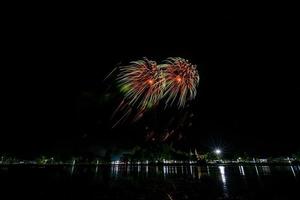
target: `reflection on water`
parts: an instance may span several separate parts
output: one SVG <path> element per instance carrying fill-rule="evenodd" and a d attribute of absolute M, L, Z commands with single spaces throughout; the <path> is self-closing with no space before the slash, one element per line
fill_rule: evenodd
<path fill-rule="evenodd" d="M 75 165 L 72 165 L 71 170 L 70 171 L 72 175 L 74 173 Z"/>
<path fill-rule="evenodd" d="M 228 197 L 228 191 L 226 182 L 225 167 L 223 166 L 219 166 L 220 176 L 221 174 L 221 179 L 223 184 L 224 196 L 227 197 Z"/>
<path fill-rule="evenodd" d="M 162 166 L 138 165 L 112 165 L 106 166 L 96 165 L 94 172 L 97 173 L 102 173 L 102 168 L 109 168 L 110 176 L 113 177 L 119 177 L 131 175 L 143 176 L 149 174 L 158 176 L 163 175 L 164 178 L 172 177 L 177 176 L 185 177 L 195 179 L 200 179 L 204 176 L 214 176 L 219 175 L 224 183 L 226 180 L 225 172 L 226 166 L 204 166 L 186 165 L 170 166 L 166 165 Z M 77 174 L 76 169 L 83 168 L 79 166 L 75 166 L 71 165 L 69 169 L 71 174 Z M 245 175 L 244 168 L 243 166 L 237 166 L 240 171 L 240 175 Z M 256 166 L 254 169 L 258 170 L 259 167 Z"/>
<path fill-rule="evenodd" d="M 201 167 L 199 166 L 197 167 L 198 175 L 198 179 L 202 178 L 201 177 Z"/>
<path fill-rule="evenodd" d="M 243 166 L 239 166 L 239 171 L 242 176 L 245 176 L 244 167 Z"/>
<path fill-rule="evenodd" d="M 271 175 L 271 171 L 269 166 L 262 166 L 262 171 L 263 175 Z"/>
<path fill-rule="evenodd" d="M 255 165 L 255 167 L 256 175 L 259 176 L 259 173 L 257 165 Z"/>
<path fill-rule="evenodd" d="M 276 166 L 272 167 L 264 165 L 265 166 L 252 165 L 254 166 L 244 166 L 240 165 L 234 166 L 227 166 L 223 165 L 217 166 L 208 166 L 186 165 L 159 165 L 155 166 L 151 165 L 126 165 L 114 164 L 112 165 L 105 166 L 101 165 L 96 165 L 94 169 L 94 173 L 103 173 L 103 169 L 106 168 L 108 169 L 104 172 L 109 174 L 109 176 L 112 177 L 117 178 L 129 176 L 161 176 L 165 179 L 171 177 L 181 177 L 200 180 L 203 177 L 219 177 L 223 185 L 226 186 L 226 181 L 228 177 L 233 176 L 239 176 L 242 180 L 247 178 L 247 175 L 245 171 L 247 171 L 251 177 L 256 176 L 256 177 L 265 176 L 272 176 L 272 169 L 275 173 L 279 172 L 284 173 L 288 176 L 289 174 L 296 178 L 299 177 L 300 170 L 300 166 Z M 77 171 L 83 167 L 75 165 L 71 165 L 69 169 L 71 175 L 82 172 L 81 170 Z M 228 174 L 224 172 L 228 170 Z"/>
<path fill-rule="evenodd" d="M 293 166 L 290 166 L 292 172 L 295 177 L 296 175 L 296 174 L 294 170 Z"/>
<path fill-rule="evenodd" d="M 26 197 L 30 197 L 31 193 L 26 196 L 26 192 L 33 192 L 32 187 L 37 190 L 37 197 L 53 197 L 57 200 L 57 196 L 63 194 L 64 199 L 76 199 L 80 197 L 84 199 L 193 199 L 278 199 L 277 196 L 283 197 L 281 199 L 294 199 L 290 196 L 296 195 L 300 186 L 300 166 L 267 166 L 255 165 L 251 166 L 247 165 L 212 165 L 208 166 L 188 165 L 123 165 L 116 164 L 110 165 L 80 166 L 75 164 L 74 165 L 62 167 L 24 168 L 10 168 L 8 169 L 0 168 L 0 183 L 3 191 L 13 195 L 15 189 L 20 190 L 24 188 L 25 193 L 19 193 Z"/>
<path fill-rule="evenodd" d="M 116 177 L 124 175 L 125 170 L 127 175 L 131 173 L 134 174 L 139 174 L 144 175 L 149 174 L 157 174 L 155 175 L 163 174 L 165 178 L 170 175 L 186 175 L 194 179 L 199 179 L 203 176 L 214 176 L 219 173 L 222 178 L 223 183 L 226 178 L 225 173 L 225 169 L 228 169 L 232 175 L 236 175 L 236 168 L 238 171 L 238 175 L 243 176 L 247 176 L 246 169 L 250 174 L 254 174 L 257 176 L 265 176 L 272 175 L 272 167 L 264 165 L 265 166 L 252 165 L 254 166 L 244 166 L 240 165 L 234 166 L 207 166 L 185 165 L 179 165 L 175 166 L 169 165 L 160 166 L 144 165 L 120 165 L 114 164 L 116 165 L 109 165 L 110 171 L 110 175 Z M 273 169 L 275 171 L 283 171 L 288 172 L 295 177 L 299 174 L 300 170 L 300 166 L 295 166 L 289 165 L 291 166 L 274 166 Z M 76 173 L 76 168 L 82 168 L 77 165 L 71 165 L 69 169 L 71 174 Z M 95 165 L 95 173 L 101 173 L 101 169 L 108 166 Z M 119 174 L 120 170 L 123 173 Z"/>
<path fill-rule="evenodd" d="M 222 180 L 223 184 L 226 185 L 226 180 L 225 171 L 225 167 L 223 166 L 219 166 L 220 173 Z"/>

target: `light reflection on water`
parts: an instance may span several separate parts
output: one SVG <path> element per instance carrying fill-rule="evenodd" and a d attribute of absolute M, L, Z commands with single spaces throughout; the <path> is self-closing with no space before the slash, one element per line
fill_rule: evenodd
<path fill-rule="evenodd" d="M 256 175 L 259 176 L 259 173 L 257 165 L 255 165 L 255 167 Z"/>
<path fill-rule="evenodd" d="M 230 198 L 236 188 L 244 188 L 245 189 L 253 187 L 253 180 L 255 183 L 255 187 L 262 188 L 266 185 L 265 181 L 267 177 L 277 177 L 273 175 L 281 174 L 292 179 L 294 179 L 298 182 L 300 175 L 300 166 L 280 166 L 254 165 L 250 166 L 246 165 L 222 165 L 216 166 L 180 165 L 159 165 L 155 166 L 151 165 L 117 165 L 103 166 L 99 165 L 94 168 L 94 173 L 99 175 L 94 176 L 98 178 L 105 174 L 109 176 L 111 180 L 117 180 L 129 177 L 133 177 L 136 179 L 143 178 L 144 180 L 148 179 L 152 179 L 168 181 L 176 181 L 184 179 L 186 180 L 195 181 L 199 184 L 209 179 L 214 180 L 222 192 L 223 198 Z M 76 168 L 80 168 L 80 166 L 71 166 L 70 171 L 73 177 L 77 174 L 82 173 L 82 171 L 78 172 Z"/>
<path fill-rule="evenodd" d="M 116 165 L 118 164 L 109 166 L 110 176 L 115 177 L 119 177 L 131 175 L 136 175 L 140 176 L 147 175 L 153 175 L 158 176 L 162 175 L 164 178 L 168 178 L 169 176 L 173 176 L 187 177 L 193 179 L 200 179 L 206 176 L 221 177 L 222 184 L 226 184 L 227 176 L 236 175 L 240 176 L 241 178 L 246 177 L 248 172 L 252 176 L 254 175 L 258 177 L 261 176 L 268 176 L 272 175 L 272 171 L 276 172 L 280 171 L 296 178 L 300 176 L 300 166 L 275 166 L 271 167 L 266 165 L 262 166 L 257 165 L 249 166 L 238 165 L 236 166 L 227 165 L 213 166 L 208 166 L 186 165 L 160 165 L 156 166 L 148 165 Z M 102 173 L 102 168 L 105 166 L 97 165 L 96 164 L 94 172 L 97 173 Z M 70 168 L 70 173 L 72 174 L 76 173 L 76 169 L 81 167 L 72 165 Z"/>
<path fill-rule="evenodd" d="M 219 166 L 219 169 L 220 173 L 223 186 L 224 195 L 227 199 L 228 195 L 228 191 L 226 182 L 225 167 L 223 166 Z"/>
<path fill-rule="evenodd" d="M 294 166 L 288 165 L 284 166 L 250 165 L 210 165 L 204 166 L 192 165 L 116 165 L 105 165 L 85 166 L 75 165 L 67 166 L 35 168 L 11 168 L 8 170 L 0 168 L 0 180 L 6 188 L 1 191 L 8 191 L 9 194 L 15 194 L 12 191 L 28 186 L 25 191 L 31 191 L 30 188 L 37 188 L 41 195 L 48 194 L 53 194 L 54 198 L 62 193 L 67 197 L 77 197 L 78 195 L 84 199 L 107 199 L 108 196 L 112 199 L 216 199 L 256 199 L 262 196 L 261 199 L 277 199 L 276 194 L 283 198 L 278 199 L 288 199 L 295 194 L 298 194 L 298 190 L 300 182 L 300 166 Z M 66 186 L 67 190 L 60 190 Z"/>
<path fill-rule="evenodd" d="M 245 176 L 244 166 L 243 168 L 243 166 L 239 166 L 239 169 L 240 175 Z"/>
<path fill-rule="evenodd" d="M 294 176 L 295 178 L 296 176 L 296 174 L 294 170 L 293 166 L 290 166 L 292 172 Z"/>
<path fill-rule="evenodd" d="M 271 175 L 271 171 L 269 166 L 262 166 L 262 171 L 263 175 Z"/>

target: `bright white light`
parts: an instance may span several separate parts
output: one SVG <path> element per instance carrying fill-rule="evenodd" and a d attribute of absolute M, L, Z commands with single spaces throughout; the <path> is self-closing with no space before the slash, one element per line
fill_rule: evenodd
<path fill-rule="evenodd" d="M 216 152 L 214 153 L 218 155 L 222 153 L 223 152 L 219 149 L 217 149 L 213 152 Z"/>
<path fill-rule="evenodd" d="M 243 166 L 239 166 L 239 170 L 241 175 L 245 176 L 245 174 Z"/>
<path fill-rule="evenodd" d="M 219 166 L 219 170 L 221 175 L 221 177 L 223 184 L 226 184 L 226 180 L 225 171 L 225 167 L 223 166 Z"/>

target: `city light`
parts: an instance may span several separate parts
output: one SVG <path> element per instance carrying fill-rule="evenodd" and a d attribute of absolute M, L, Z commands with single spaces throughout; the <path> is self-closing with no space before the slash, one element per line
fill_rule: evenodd
<path fill-rule="evenodd" d="M 219 155 L 223 152 L 219 149 L 215 149 L 214 152 L 215 154 Z"/>

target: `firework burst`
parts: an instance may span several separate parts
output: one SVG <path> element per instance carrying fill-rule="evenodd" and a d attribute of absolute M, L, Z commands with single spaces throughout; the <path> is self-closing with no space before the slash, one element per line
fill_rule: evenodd
<path fill-rule="evenodd" d="M 128 102 L 128 105 L 132 106 L 136 106 L 140 110 L 144 110 L 150 108 L 158 103 L 163 95 L 164 81 L 163 77 L 162 72 L 158 67 L 157 63 L 144 58 L 143 60 L 134 61 L 129 64 L 131 65 L 125 66 L 120 66 L 120 72 L 117 78 L 118 83 L 121 91 L 124 95 L 124 99 Z"/>
<path fill-rule="evenodd" d="M 112 117 L 118 114 L 121 110 L 123 114 L 113 127 L 120 123 L 124 122 L 128 118 L 133 118 L 133 121 L 136 121 L 143 117 L 145 112 L 159 104 L 161 102 L 167 106 L 172 106 L 175 102 L 177 107 L 181 108 L 185 107 L 187 101 L 194 99 L 197 91 L 196 89 L 199 82 L 199 75 L 195 65 L 191 64 L 189 61 L 179 57 L 171 57 L 166 59 L 163 63 L 158 64 L 154 61 L 144 58 L 140 60 L 130 62 L 128 65 L 117 67 L 104 79 L 106 79 L 112 75 L 116 71 L 118 71 L 116 80 L 118 88 L 122 95 L 122 101 L 114 112 Z"/>
<path fill-rule="evenodd" d="M 164 64 L 162 64 L 162 68 L 164 72 L 164 78 L 165 84 L 164 91 L 164 95 L 163 95 L 166 99 L 166 105 L 172 105 L 177 100 L 178 107 L 184 107 L 187 100 L 191 100 L 195 98 L 197 91 L 196 89 L 199 82 L 199 75 L 195 65 L 192 65 L 189 61 L 179 57 L 173 57 L 166 59 Z"/>

